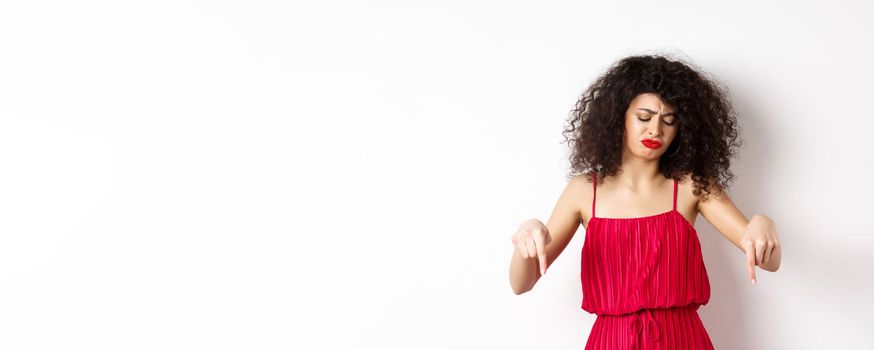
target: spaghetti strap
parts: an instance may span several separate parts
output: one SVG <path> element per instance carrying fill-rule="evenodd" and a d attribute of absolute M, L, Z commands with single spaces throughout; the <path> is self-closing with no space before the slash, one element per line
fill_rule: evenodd
<path fill-rule="evenodd" d="M 676 211 L 677 209 L 677 191 L 678 185 L 676 180 L 673 180 L 673 185 L 674 183 L 673 189 L 674 187 L 673 194 L 673 209 L 671 210 Z"/>
<path fill-rule="evenodd" d="M 596 173 L 593 172 L 593 192 L 592 211 L 592 218 L 596 217 L 595 216 L 595 204 L 597 185 L 597 177 Z"/>

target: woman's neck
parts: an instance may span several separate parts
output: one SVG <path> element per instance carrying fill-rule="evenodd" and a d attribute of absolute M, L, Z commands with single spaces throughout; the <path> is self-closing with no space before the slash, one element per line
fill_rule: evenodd
<path fill-rule="evenodd" d="M 659 187 L 664 184 L 666 177 L 659 172 L 659 160 L 650 160 L 634 157 L 630 157 L 630 159 L 624 159 L 614 180 L 619 185 L 632 189 L 647 189 Z"/>

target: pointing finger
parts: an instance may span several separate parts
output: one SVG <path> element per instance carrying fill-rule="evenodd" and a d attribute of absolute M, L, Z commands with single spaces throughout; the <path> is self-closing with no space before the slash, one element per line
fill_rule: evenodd
<path fill-rule="evenodd" d="M 541 276 L 545 273 L 547 261 L 546 256 L 545 248 L 544 237 L 538 235 L 534 237 L 534 239 L 538 255 Z"/>
<path fill-rule="evenodd" d="M 747 240 L 744 244 L 744 247 L 746 252 L 747 260 L 748 275 L 754 285 L 756 280 L 755 277 L 755 250 L 752 241 Z"/>

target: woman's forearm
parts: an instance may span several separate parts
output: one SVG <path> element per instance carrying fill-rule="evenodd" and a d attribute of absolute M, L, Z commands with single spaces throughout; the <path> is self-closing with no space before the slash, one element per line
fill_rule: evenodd
<path fill-rule="evenodd" d="M 519 254 L 518 250 L 514 249 L 511 261 L 509 275 L 511 287 L 516 295 L 530 291 L 539 279 L 540 276 L 538 259 L 529 258 L 529 259 L 524 258 Z"/>

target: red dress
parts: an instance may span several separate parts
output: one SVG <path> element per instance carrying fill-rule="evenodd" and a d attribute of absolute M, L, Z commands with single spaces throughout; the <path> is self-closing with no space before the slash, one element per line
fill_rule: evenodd
<path fill-rule="evenodd" d="M 586 229 L 581 261 L 582 309 L 598 315 L 589 335 L 585 349 L 714 349 L 697 311 L 700 305 L 708 304 L 710 294 L 710 286 L 696 230 L 676 209 L 677 197 L 677 183 L 674 179 L 673 210 L 664 213 L 634 218 L 604 218 L 595 216 L 595 196 L 593 192 L 592 216 Z M 593 185 L 596 192 L 597 182 L 596 176 Z"/>

